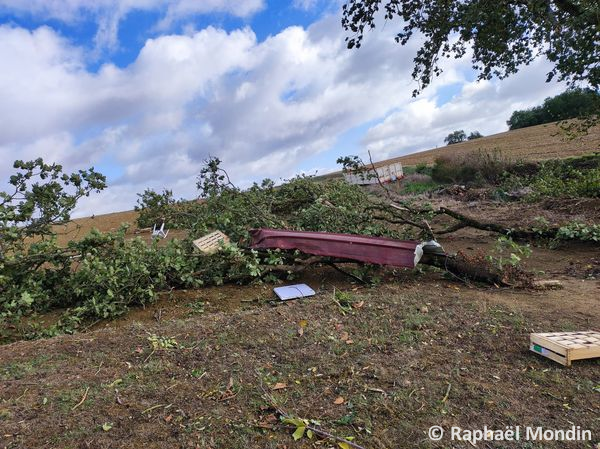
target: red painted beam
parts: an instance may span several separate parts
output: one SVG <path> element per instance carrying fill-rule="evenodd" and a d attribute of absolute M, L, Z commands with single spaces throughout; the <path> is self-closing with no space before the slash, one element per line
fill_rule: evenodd
<path fill-rule="evenodd" d="M 276 248 L 290 250 L 296 249 L 308 254 L 349 259 L 367 263 L 400 267 L 413 268 L 420 257 L 415 258 L 415 253 L 420 242 L 398 240 L 380 237 L 371 237 L 359 235 L 318 232 L 278 230 L 270 229 L 254 229 L 250 231 L 252 238 L 251 248 Z"/>

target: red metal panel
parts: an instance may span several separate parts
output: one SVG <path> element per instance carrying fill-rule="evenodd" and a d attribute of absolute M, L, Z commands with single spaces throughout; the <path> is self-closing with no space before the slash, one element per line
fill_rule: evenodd
<path fill-rule="evenodd" d="M 404 241 L 387 238 L 357 235 L 320 232 L 296 231 L 265 229 L 255 229 L 250 231 L 252 238 L 251 248 L 277 248 L 290 250 L 297 249 L 308 254 L 344 258 L 374 264 L 413 268 L 415 264 L 415 250 L 420 243 L 413 241 Z"/>

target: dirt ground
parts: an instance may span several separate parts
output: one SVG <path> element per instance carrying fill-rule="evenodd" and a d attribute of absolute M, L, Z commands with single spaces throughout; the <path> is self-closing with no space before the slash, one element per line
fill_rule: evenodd
<path fill-rule="evenodd" d="M 165 293 L 159 302 L 113 322 L 102 323 L 84 333 L 31 342 L 25 340 L 0 347 L 0 447 L 5 448 L 338 448 L 332 440 L 292 439 L 293 430 L 278 421 L 278 411 L 319 422 L 320 428 L 340 437 L 354 437 L 354 442 L 365 448 L 468 448 L 474 445 L 443 438 L 439 443 L 428 439 L 430 426 L 503 429 L 507 426 L 541 426 L 548 429 L 569 429 L 574 425 L 592 431 L 592 440 L 583 442 L 526 441 L 499 443 L 481 442 L 474 447 L 564 448 L 596 448 L 600 441 L 600 360 L 577 361 L 569 369 L 527 350 L 530 332 L 600 330 L 600 248 L 596 245 L 533 246 L 533 255 L 523 263 L 540 278 L 561 280 L 564 289 L 539 291 L 504 289 L 466 285 L 429 267 L 412 271 L 387 271 L 378 287 L 360 286 L 328 268 L 315 269 L 296 280 L 310 284 L 318 293 L 314 297 L 283 303 L 276 302 L 270 285 L 232 286 Z M 575 209 L 583 221 L 599 222 L 599 203 L 589 202 L 584 206 L 558 201 L 535 205 L 483 201 L 475 208 L 465 198 L 439 197 L 434 200 L 490 220 L 525 223 L 542 213 L 553 223 L 572 218 Z M 441 241 L 447 251 L 477 251 L 492 248 L 495 238 L 484 232 L 463 230 Z M 354 307 L 345 311 L 334 301 L 336 291 L 343 291 Z"/>

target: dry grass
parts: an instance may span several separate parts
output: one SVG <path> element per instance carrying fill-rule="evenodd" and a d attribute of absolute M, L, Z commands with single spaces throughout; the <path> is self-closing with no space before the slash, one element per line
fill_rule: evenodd
<path fill-rule="evenodd" d="M 57 241 L 59 245 L 65 246 L 70 240 L 79 240 L 88 234 L 92 229 L 96 229 L 102 232 L 112 232 L 118 230 L 122 224 L 127 224 L 130 226 L 127 232 L 128 236 L 133 237 L 138 236 L 148 242 L 151 242 L 151 232 L 147 229 L 139 233 L 136 222 L 139 213 L 135 211 L 124 211 L 98 215 L 91 217 L 77 218 L 65 225 L 56 226 L 55 229 L 58 235 Z M 166 240 L 185 237 L 186 232 L 181 230 L 170 230 Z M 168 222 L 166 227 L 168 230 Z"/>
<path fill-rule="evenodd" d="M 571 140 L 567 139 L 556 124 L 546 124 L 505 132 L 474 140 L 390 159 L 386 163 L 400 162 L 405 165 L 409 166 L 421 163 L 433 164 L 435 158 L 451 151 L 456 154 L 465 155 L 477 150 L 500 150 L 506 158 L 513 160 L 535 161 L 584 155 L 596 151 L 600 151 L 600 126 L 593 128 L 588 135 Z"/>
<path fill-rule="evenodd" d="M 433 164 L 437 157 L 445 155 L 449 152 L 463 157 L 480 150 L 489 151 L 500 150 L 506 159 L 518 161 L 536 161 L 584 155 L 600 150 L 600 126 L 591 129 L 588 134 L 575 139 L 569 140 L 555 123 L 535 126 L 496 134 L 475 140 L 429 150 L 376 162 L 376 166 L 400 162 L 405 166 L 414 166 L 421 163 Z M 322 178 L 332 178 L 341 176 L 341 171 L 322 176 Z"/>

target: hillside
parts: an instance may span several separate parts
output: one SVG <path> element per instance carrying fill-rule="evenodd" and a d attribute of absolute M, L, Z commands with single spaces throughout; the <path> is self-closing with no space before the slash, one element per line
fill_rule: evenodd
<path fill-rule="evenodd" d="M 480 150 L 500 150 L 508 157 L 515 160 L 534 161 L 577 156 L 600 150 L 600 126 L 591 129 L 589 134 L 575 139 L 569 140 L 557 125 L 553 123 L 524 128 L 512 131 L 508 131 L 461 143 L 423 151 L 376 162 L 376 166 L 385 165 L 396 162 L 400 162 L 405 166 L 413 166 L 421 163 L 432 164 L 436 157 L 446 154 L 450 151 L 454 154 L 464 154 Z M 320 177 L 324 179 L 340 176 L 340 171 Z"/>
<path fill-rule="evenodd" d="M 385 162 L 401 162 L 405 165 L 415 165 L 419 163 L 425 163 L 430 164 L 434 162 L 435 158 L 446 153 L 450 150 L 454 153 L 463 154 L 479 150 L 500 150 L 508 157 L 515 160 L 535 161 L 576 156 L 600 150 L 600 127 L 596 127 L 590 131 L 588 135 L 572 140 L 568 139 L 556 124 L 545 124 L 496 134 L 483 138 L 421 152 L 391 159 Z"/>

